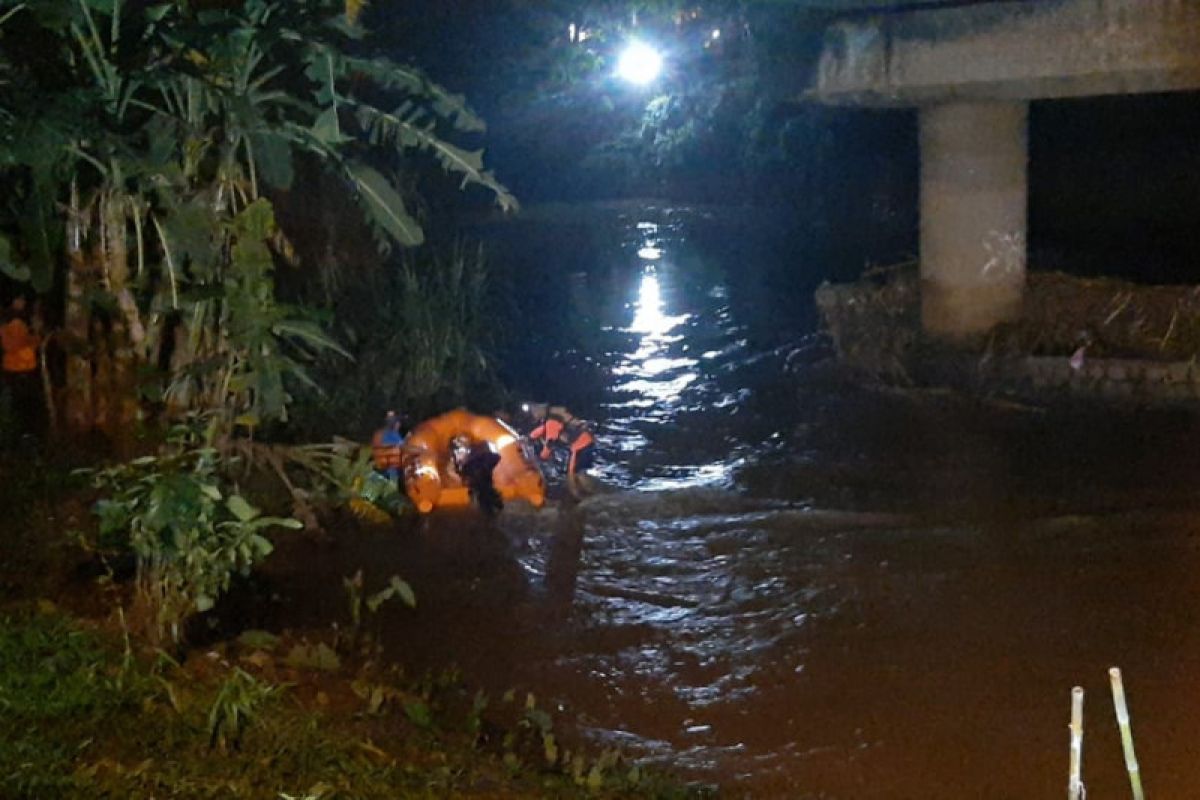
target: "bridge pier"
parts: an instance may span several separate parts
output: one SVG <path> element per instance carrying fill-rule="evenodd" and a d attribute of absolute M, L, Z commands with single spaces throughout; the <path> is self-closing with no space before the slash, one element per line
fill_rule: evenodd
<path fill-rule="evenodd" d="M 920 110 L 920 155 L 921 159 L 920 226 L 922 318 L 924 330 L 947 339 L 962 339 L 986 332 L 998 323 L 1019 317 L 1026 269 L 1027 177 L 1027 102 L 961 102 L 922 106 Z"/>
<path fill-rule="evenodd" d="M 1025 275 L 1027 102 L 1034 99 L 1199 90 L 1200 82 L 1200 0 L 1041 0 L 1034 2 L 959 0 L 860 0 L 829 25 L 814 82 L 805 97 L 829 104 L 918 107 L 921 119 L 921 231 L 922 321 L 927 332 L 944 339 L 967 339 L 1019 314 Z M 829 2 L 831 11 L 850 4 Z M 817 7 L 829 0 L 810 0 Z"/>

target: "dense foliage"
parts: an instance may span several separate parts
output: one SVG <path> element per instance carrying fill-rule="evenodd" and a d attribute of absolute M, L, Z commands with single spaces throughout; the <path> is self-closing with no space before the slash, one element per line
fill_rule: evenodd
<path fill-rule="evenodd" d="M 419 70 L 373 55 L 357 22 L 361 3 L 250 0 L 228 3 L 129 3 L 118 0 L 47 0 L 29 4 L 5 0 L 0 7 L 0 171 L 11 189 L 0 212 L 0 270 L 40 291 L 62 291 L 60 344 L 66 360 L 62 393 L 67 422 L 73 430 L 126 428 L 137 415 L 138 392 L 175 413 L 197 408 L 226 410 L 229 422 L 251 427 L 286 416 L 291 384 L 307 379 L 302 361 L 315 350 L 337 348 L 300 310 L 277 302 L 272 271 L 297 256 L 272 211 L 271 193 L 305 191 L 292 183 L 306 161 L 336 176 L 339 188 L 357 203 L 381 247 L 421 244 L 425 236 L 396 177 L 412 170 L 410 155 L 421 152 L 463 182 L 485 187 L 503 208 L 514 208 L 514 200 L 483 167 L 481 155 L 445 139 L 447 131 L 477 132 L 483 125 L 461 99 L 428 80 Z"/>
<path fill-rule="evenodd" d="M 132 552 L 138 563 L 137 587 L 139 606 L 152 616 L 145 626 L 160 638 L 167 634 L 178 641 L 182 622 L 192 613 L 210 610 L 219 594 L 227 590 L 234 573 L 247 574 L 252 565 L 270 553 L 274 546 L 263 534 L 269 527 L 301 528 L 301 523 L 295 519 L 264 516 L 231 486 L 222 474 L 220 452 L 181 430 L 180 435 L 162 455 L 145 457 L 94 473 L 94 484 L 107 494 L 95 507 L 100 522 L 99 543 L 106 551 Z"/>
<path fill-rule="evenodd" d="M 295 407 L 296 428 L 301 436 L 321 436 L 331 431 L 365 435 L 379 422 L 385 397 L 413 421 L 465 403 L 486 410 L 502 396 L 491 354 L 505 310 L 498 301 L 481 246 L 470 247 L 461 242 L 443 251 L 407 256 L 394 269 L 368 270 L 336 291 L 334 329 L 354 358 L 351 363 L 332 355 L 319 359 L 312 374 L 328 391 L 324 398 L 310 394 Z M 347 420 L 362 427 L 346 429 Z"/>
<path fill-rule="evenodd" d="M 281 273 L 307 272 L 313 283 L 332 286 L 340 263 L 301 249 L 312 214 L 276 212 L 332 208 L 336 224 L 359 226 L 376 245 L 365 254 L 376 268 L 394 247 L 415 248 L 426 241 L 416 178 L 432 166 L 453 177 L 460 187 L 478 186 L 505 211 L 516 201 L 483 166 L 482 153 L 453 141 L 482 132 L 483 124 L 467 105 L 412 66 L 384 57 L 361 26 L 363 3 L 349 0 L 41 0 L 0 0 L 0 173 L 8 190 L 0 203 L 0 273 L 41 295 L 53 325 L 53 361 L 42 366 L 57 384 L 54 401 L 69 435 L 98 429 L 127 441 L 141 420 L 203 418 L 205 440 L 169 441 L 159 454 L 93 473 L 99 490 L 100 545 L 108 552 L 130 553 L 138 564 L 137 599 L 149 630 L 178 637 L 183 619 L 210 607 L 232 578 L 271 552 L 266 529 L 317 525 L 313 506 L 320 496 L 356 497 L 374 509 L 393 507 L 397 498 L 365 483 L 369 468 L 352 443 L 284 448 L 261 444 L 262 433 L 287 421 L 299 388 L 322 391 L 311 371 L 318 356 L 333 354 L 342 366 L 364 353 L 354 324 L 328 333 L 329 316 L 300 290 L 286 303 L 277 287 Z M 431 404 L 484 368 L 476 316 L 484 277 L 477 260 L 449 259 L 444 276 L 415 266 L 444 267 L 436 258 L 422 257 L 389 278 L 358 268 L 387 293 L 381 306 L 394 313 L 408 358 L 392 363 L 393 378 L 354 410 L 376 416 L 382 404 L 409 398 Z M 263 516 L 236 488 L 233 469 L 258 468 L 276 476 L 290 495 L 295 519 Z M 330 386 L 346 385 L 325 370 L 320 377 Z"/>

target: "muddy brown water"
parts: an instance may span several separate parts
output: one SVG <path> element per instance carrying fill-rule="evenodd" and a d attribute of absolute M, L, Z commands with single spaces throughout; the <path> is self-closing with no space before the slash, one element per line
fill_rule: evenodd
<path fill-rule="evenodd" d="M 1200 504 L 1200 429 L 1191 415 L 1038 408 L 858 389 L 827 367 L 804 300 L 807 284 L 772 272 L 772 233 L 759 234 L 754 268 L 698 231 L 716 224 L 702 211 L 626 207 L 569 219 L 573 232 L 607 230 L 607 254 L 567 274 L 559 304 L 556 365 L 568 374 L 533 379 L 596 419 L 605 449 L 598 492 L 578 505 L 559 501 L 538 512 L 512 505 L 493 523 L 469 513 L 431 516 L 416 526 L 339 532 L 330 542 L 285 541 L 269 569 L 279 625 L 320 628 L 347 619 L 341 579 L 363 568 L 369 590 L 397 574 L 411 581 L 420 601 L 416 611 L 385 605 L 375 621 L 388 655 L 416 673 L 453 664 L 491 692 L 531 691 L 599 746 L 613 745 L 737 798 L 1023 798 L 1063 796 L 1067 777 L 1069 692 L 1077 684 L 1085 688 L 1084 776 L 1091 800 L 1129 796 L 1105 670 L 1122 667 L 1147 793 L 1162 798 L 1200 797 Z M 564 222 L 542 221 L 497 245 L 549 249 Z"/>

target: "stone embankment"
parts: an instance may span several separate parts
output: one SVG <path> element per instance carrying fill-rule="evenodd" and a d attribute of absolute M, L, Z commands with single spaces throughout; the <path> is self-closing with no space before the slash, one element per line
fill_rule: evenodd
<path fill-rule="evenodd" d="M 997 367 L 995 378 L 997 387 L 1022 395 L 1064 394 L 1071 396 L 1146 404 L 1200 404 L 1200 365 L 1193 361 L 1157 362 L 1135 359 L 1083 359 L 1082 364 L 1073 364 L 1070 358 L 1042 356 L 1011 360 Z"/>
<path fill-rule="evenodd" d="M 949 348 L 925 336 L 921 330 L 919 279 L 914 264 L 871 273 L 855 284 L 823 285 L 815 295 L 822 318 L 842 362 L 878 380 L 900 385 L 941 386 L 1036 401 L 1075 398 L 1122 404 L 1200 407 L 1200 286 L 1143 286 L 1110 279 L 1083 279 L 1056 273 L 1031 274 L 1020 321 L 1000 327 L 963 347 Z"/>

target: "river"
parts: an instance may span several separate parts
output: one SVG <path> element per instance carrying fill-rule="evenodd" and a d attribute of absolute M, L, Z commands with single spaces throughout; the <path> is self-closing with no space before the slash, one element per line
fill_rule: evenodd
<path fill-rule="evenodd" d="M 289 624 L 318 626 L 345 616 L 340 577 L 364 568 L 370 587 L 397 573 L 411 581 L 420 601 L 417 611 L 386 606 L 380 616 L 386 651 L 414 671 L 452 664 L 492 691 L 530 690 L 600 746 L 612 745 L 737 798 L 1030 798 L 1062 795 L 1066 784 L 1070 687 L 1086 688 L 1084 774 L 1091 800 L 1129 796 L 1106 672 L 1122 667 L 1145 784 L 1152 797 L 1180 798 L 1200 795 L 1200 544 L 1196 494 L 1200 473 L 1200 429 L 1186 413 L 1120 413 L 1069 407 L 1042 409 L 937 394 L 866 389 L 841 376 L 816 330 L 811 291 L 823 276 L 849 270 L 830 248 L 806 248 L 784 218 L 758 213 L 642 204 L 532 210 L 521 221 L 484 227 L 495 258 L 522 277 L 498 285 L 529 328 L 504 332 L 506 379 L 534 399 L 562 402 L 595 422 L 601 446 L 600 490 L 578 505 L 558 500 L 538 512 L 512 505 L 492 524 L 468 514 L 428 518 L 419 530 L 354 532 L 323 544 L 297 544 L 273 577 Z"/>

